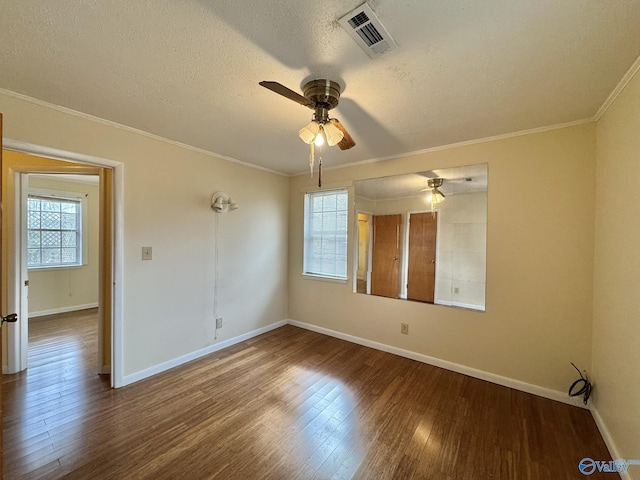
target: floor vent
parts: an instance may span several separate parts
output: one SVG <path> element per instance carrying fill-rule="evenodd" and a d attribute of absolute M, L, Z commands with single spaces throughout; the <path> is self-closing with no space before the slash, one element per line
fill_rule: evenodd
<path fill-rule="evenodd" d="M 367 3 L 364 3 L 338 20 L 339 22 L 362 49 L 372 58 L 383 55 L 393 50 L 397 49 L 397 45 L 389 33 L 377 17 L 371 8 Z"/>

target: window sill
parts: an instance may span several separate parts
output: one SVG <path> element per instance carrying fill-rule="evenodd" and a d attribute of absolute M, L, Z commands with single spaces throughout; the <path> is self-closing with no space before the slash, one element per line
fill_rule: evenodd
<path fill-rule="evenodd" d="M 343 278 L 330 277 L 318 275 L 303 273 L 301 275 L 303 279 L 312 280 L 317 280 L 332 283 L 346 284 L 348 282 L 348 278 L 341 279 Z"/>
<path fill-rule="evenodd" d="M 87 266 L 83 264 L 76 264 L 74 265 L 65 265 L 47 266 L 29 267 L 26 269 L 30 272 L 49 271 L 55 270 L 74 269 L 78 269 Z"/>

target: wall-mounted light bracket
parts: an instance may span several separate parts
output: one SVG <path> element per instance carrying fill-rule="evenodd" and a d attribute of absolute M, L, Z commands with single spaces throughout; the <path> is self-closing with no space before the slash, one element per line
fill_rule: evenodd
<path fill-rule="evenodd" d="M 213 210 L 217 213 L 224 213 L 230 210 L 234 210 L 238 208 L 238 204 L 234 202 L 229 196 L 229 195 L 223 192 L 217 192 L 212 195 L 211 201 L 211 206 Z"/>

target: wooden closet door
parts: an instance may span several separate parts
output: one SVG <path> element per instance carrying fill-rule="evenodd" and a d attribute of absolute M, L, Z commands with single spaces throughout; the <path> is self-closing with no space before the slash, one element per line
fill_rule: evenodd
<path fill-rule="evenodd" d="M 407 299 L 433 303 L 435 290 L 436 248 L 437 226 L 437 212 L 425 213 L 409 214 L 409 240 L 408 265 Z"/>
<path fill-rule="evenodd" d="M 401 215 L 382 215 L 373 217 L 373 239 L 371 285 L 371 294 L 395 298 L 399 297 L 399 251 L 400 233 Z"/>

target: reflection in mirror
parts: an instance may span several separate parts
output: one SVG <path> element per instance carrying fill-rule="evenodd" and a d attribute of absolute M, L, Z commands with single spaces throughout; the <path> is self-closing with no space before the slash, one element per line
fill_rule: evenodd
<path fill-rule="evenodd" d="M 487 164 L 482 164 L 355 181 L 355 205 L 357 216 L 354 292 L 481 310 L 485 309 L 487 209 Z"/>

